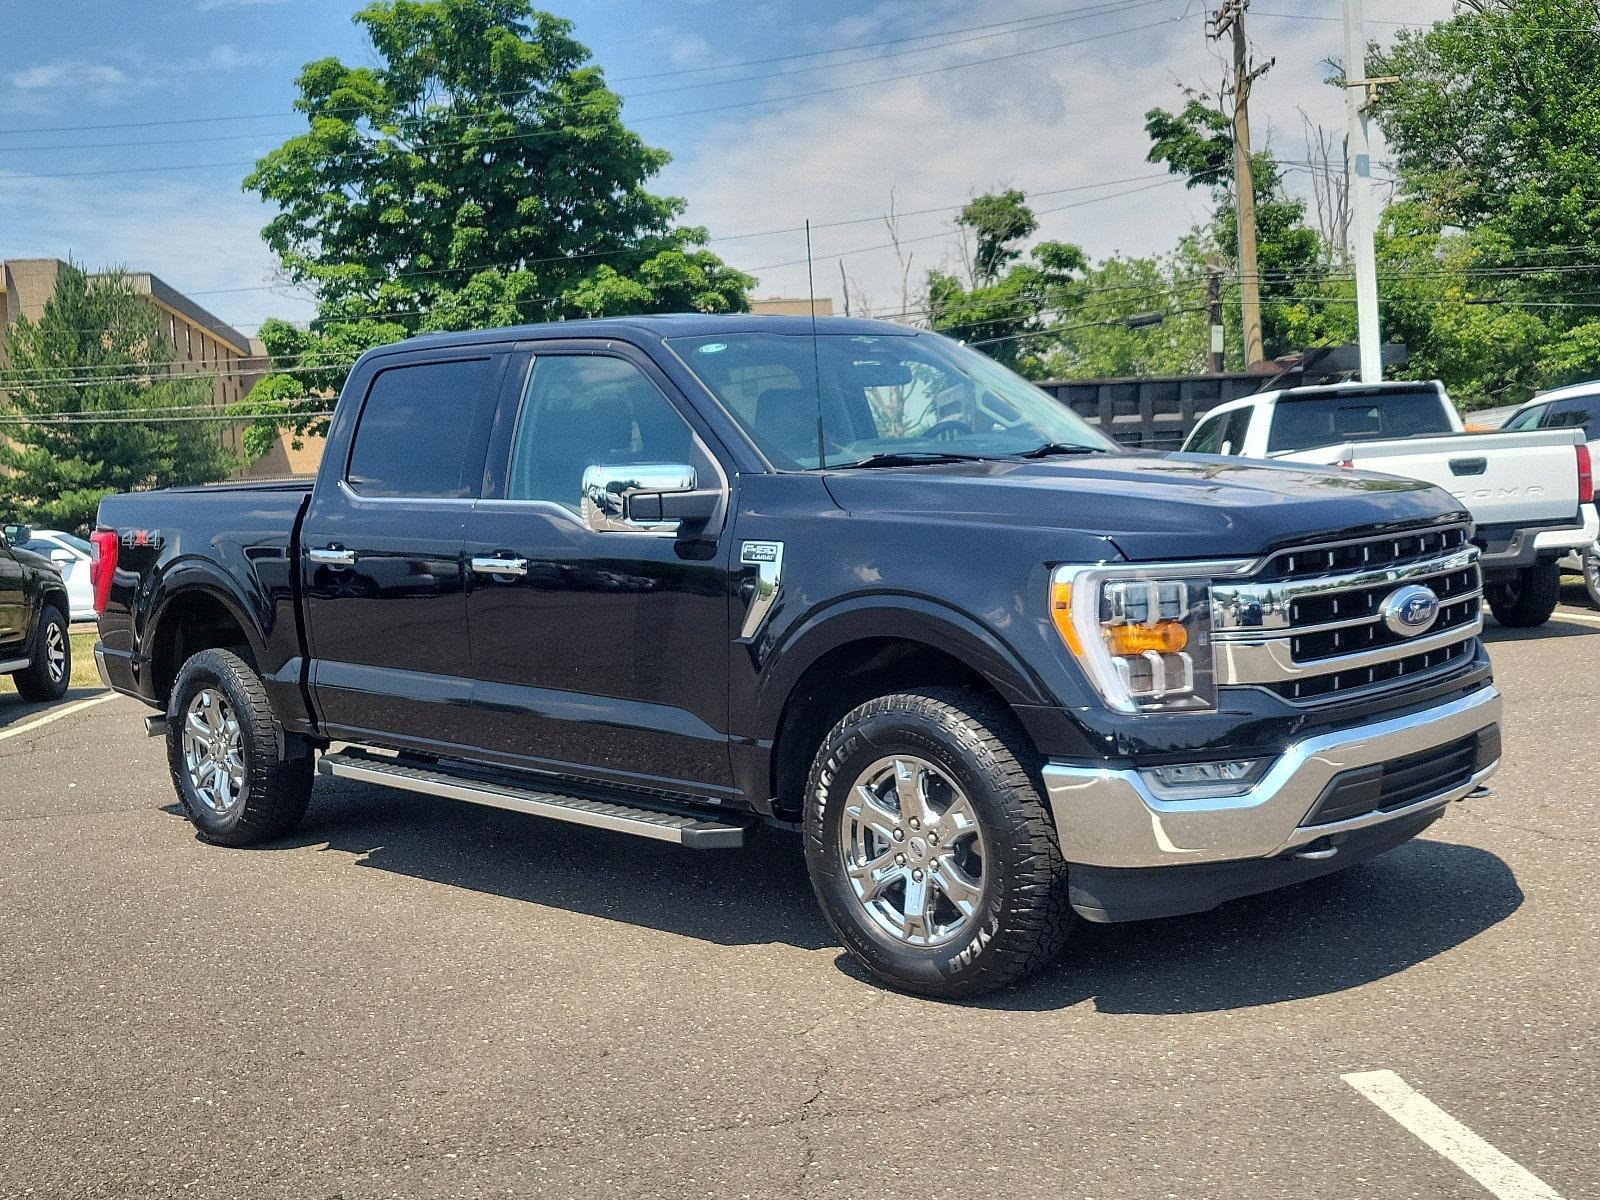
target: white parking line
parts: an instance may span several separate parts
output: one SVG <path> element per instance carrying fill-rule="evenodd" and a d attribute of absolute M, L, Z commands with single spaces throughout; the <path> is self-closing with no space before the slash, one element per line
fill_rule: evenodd
<path fill-rule="evenodd" d="M 116 698 L 118 693 L 108 692 L 95 696 L 60 709 L 54 710 L 41 717 L 16 727 L 0 730 L 0 741 L 18 736 L 88 708 Z"/>
<path fill-rule="evenodd" d="M 1556 1191 L 1427 1099 L 1391 1070 L 1380 1071 L 1345 1074 L 1340 1077 L 1437 1153 L 1446 1158 L 1500 1200 L 1563 1200 Z"/>

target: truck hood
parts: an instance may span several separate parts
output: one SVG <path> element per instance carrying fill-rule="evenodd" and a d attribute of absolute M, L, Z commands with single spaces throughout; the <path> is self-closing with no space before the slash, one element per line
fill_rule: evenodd
<path fill-rule="evenodd" d="M 835 502 L 852 514 L 1030 526 L 1108 537 L 1127 559 L 1135 561 L 1253 556 L 1287 545 L 1381 532 L 1386 529 L 1466 518 L 1463 510 L 1449 494 L 1426 483 L 1359 472 L 1283 466 L 1206 456 L 1124 453 L 1020 462 L 1009 460 L 831 472 L 824 477 Z"/>

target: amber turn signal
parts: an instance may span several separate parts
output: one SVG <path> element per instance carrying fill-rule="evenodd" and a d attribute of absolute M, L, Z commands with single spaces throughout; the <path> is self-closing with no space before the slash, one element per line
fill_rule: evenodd
<path fill-rule="evenodd" d="M 1064 580 L 1053 580 L 1051 586 L 1051 613 L 1054 624 L 1060 636 L 1073 654 L 1082 657 L 1083 648 L 1076 629 L 1072 621 L 1072 584 Z"/>
<path fill-rule="evenodd" d="M 1114 626 L 1103 630 L 1103 636 L 1112 654 L 1124 657 L 1133 657 L 1152 651 L 1163 654 L 1181 652 L 1188 646 L 1188 632 L 1181 622 L 1174 620 L 1162 620 L 1152 626 L 1143 624 Z"/>

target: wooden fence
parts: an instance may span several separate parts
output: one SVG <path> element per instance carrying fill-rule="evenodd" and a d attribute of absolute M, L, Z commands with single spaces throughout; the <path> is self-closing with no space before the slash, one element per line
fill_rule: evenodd
<path fill-rule="evenodd" d="M 1042 388 L 1125 447 L 1150 450 L 1176 450 L 1206 411 L 1222 403 L 1267 389 L 1299 386 L 1303 381 L 1300 372 L 1291 372 L 1278 377 L 1268 374 L 1235 374 L 1056 381 L 1041 383 Z"/>

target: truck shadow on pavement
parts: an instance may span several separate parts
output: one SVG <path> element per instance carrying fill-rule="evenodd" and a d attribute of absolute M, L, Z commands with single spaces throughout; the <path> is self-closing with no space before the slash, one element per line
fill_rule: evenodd
<path fill-rule="evenodd" d="M 1496 854 L 1471 846 L 1419 839 L 1344 871 L 1272 893 L 1238 900 L 1207 913 L 1158 921 L 1080 927 L 1059 965 L 1036 983 L 980 1002 L 984 1007 L 1024 1011 L 1056 1009 L 1092 999 L 1100 1012 L 1169 1015 L 1232 1010 L 1340 992 L 1391 976 L 1464 943 L 1512 915 L 1525 898 L 1510 868 Z"/>
<path fill-rule="evenodd" d="M 29 719 L 46 714 L 50 711 L 103 693 L 105 689 L 97 687 L 72 688 L 59 701 L 35 702 L 26 702 L 14 691 L 0 691 L 0 731 L 11 725 L 22 723 Z"/>
<path fill-rule="evenodd" d="M 1192 916 L 1116 926 L 1080 925 L 1061 961 L 1033 984 L 971 1003 L 998 1010 L 1054 1010 L 1092 1000 L 1102 1012 L 1172 1014 L 1238 1009 L 1348 990 L 1395 974 L 1466 942 L 1514 913 L 1524 898 L 1508 865 L 1486 850 L 1441 841 L 1418 840 L 1343 872 Z M 302 833 L 282 846 L 315 847 L 356 857 L 363 867 L 731 946 L 780 943 L 811 951 L 839 946 L 812 897 L 797 835 L 766 829 L 744 850 L 698 852 L 556 822 L 352 783 L 323 779 Z M 843 952 L 836 966 L 856 979 L 866 978 Z"/>
<path fill-rule="evenodd" d="M 292 840 L 277 845 L 315 846 L 357 856 L 360 866 L 686 936 L 726 946 L 781 943 L 813 951 L 838 944 L 815 906 L 796 835 L 766 828 L 743 850 L 698 851 L 575 825 L 323 777 L 319 781 L 306 823 Z"/>
<path fill-rule="evenodd" d="M 1483 641 L 1491 648 L 1498 643 L 1591 637 L 1600 639 L 1600 626 L 1563 620 L 1563 615 L 1558 612 L 1544 626 L 1523 629 L 1501 626 L 1491 621 L 1486 621 L 1483 632 Z"/>

